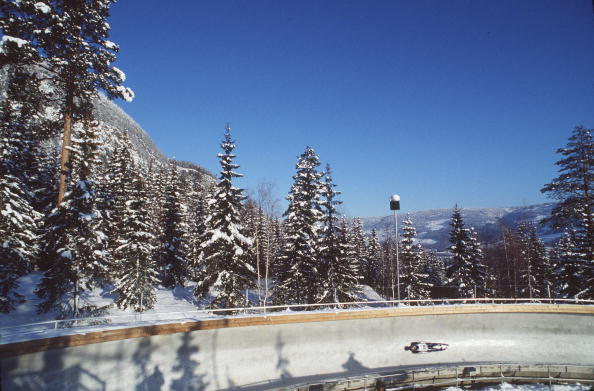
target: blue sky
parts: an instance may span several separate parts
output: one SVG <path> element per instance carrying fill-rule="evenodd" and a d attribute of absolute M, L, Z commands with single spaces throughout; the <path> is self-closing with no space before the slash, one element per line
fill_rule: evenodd
<path fill-rule="evenodd" d="M 112 8 L 111 39 L 122 47 L 115 65 L 128 74 L 126 84 L 137 93 L 133 103 L 118 102 L 145 129 L 166 155 L 200 164 L 216 174 L 219 170 L 217 155 L 225 124 L 230 121 L 243 178 L 236 184 L 252 189 L 262 182 L 275 182 L 277 196 L 284 199 L 290 187 L 297 159 L 307 145 L 314 147 L 324 165 L 330 163 L 344 203 L 344 212 L 353 216 L 389 215 L 389 195 L 401 194 L 403 211 L 451 207 L 456 203 L 463 207 L 514 206 L 548 201 L 538 190 L 556 175 L 557 148 L 564 146 L 575 124 L 594 128 L 594 20 L 590 0 L 406 1 L 310 1 L 158 1 L 119 1 Z"/>

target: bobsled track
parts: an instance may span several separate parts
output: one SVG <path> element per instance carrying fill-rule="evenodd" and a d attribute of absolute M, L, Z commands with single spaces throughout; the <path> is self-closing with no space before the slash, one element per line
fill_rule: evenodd
<path fill-rule="evenodd" d="M 480 304 L 473 305 L 424 306 L 307 313 L 308 312 L 278 313 L 273 315 L 233 317 L 115 329 L 0 345 L 2 390 L 218 390 L 222 389 L 259 390 L 290 387 L 339 379 L 395 373 L 403 368 L 422 367 L 466 366 L 491 363 L 512 363 L 526 365 L 544 364 L 550 375 L 551 367 L 545 364 L 562 364 L 594 367 L 594 305 L 520 304 Z M 413 341 L 440 342 L 450 344 L 445 351 L 417 355 L 403 349 Z"/>

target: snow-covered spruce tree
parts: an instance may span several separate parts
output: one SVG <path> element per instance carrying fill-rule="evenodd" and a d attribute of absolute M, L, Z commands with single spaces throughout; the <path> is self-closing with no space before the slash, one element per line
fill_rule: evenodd
<path fill-rule="evenodd" d="M 543 298 L 548 297 L 551 286 L 552 271 L 543 242 L 537 237 L 536 228 L 532 223 L 523 222 L 519 224 L 518 229 L 520 252 L 520 256 L 524 266 L 522 274 L 520 275 L 521 285 L 520 293 L 523 297 L 538 298 Z"/>
<path fill-rule="evenodd" d="M 191 218 L 189 222 L 188 259 L 188 270 L 189 276 L 193 281 L 197 281 L 204 271 L 202 259 L 202 240 L 204 239 L 206 230 L 206 221 L 208 208 L 207 203 L 211 197 L 207 188 L 197 183 L 194 186 L 192 200 L 194 201 L 190 204 L 189 209 Z"/>
<path fill-rule="evenodd" d="M 195 296 L 200 297 L 206 296 L 212 288 L 216 289 L 217 295 L 211 303 L 212 307 L 227 308 L 240 307 L 246 304 L 245 290 L 253 285 L 255 271 L 245 259 L 252 242 L 245 234 L 240 221 L 242 202 L 244 198 L 242 189 L 233 186 L 232 179 L 243 175 L 233 171 L 240 166 L 233 163 L 235 144 L 231 139 L 230 128 L 227 126 L 221 146 L 223 153 L 219 154 L 221 169 L 214 198 L 209 202 L 206 229 L 202 243 L 202 259 L 204 270 L 195 290 Z"/>
<path fill-rule="evenodd" d="M 446 280 L 445 275 L 446 274 L 445 267 L 443 260 L 436 255 L 434 251 L 431 250 L 427 251 L 427 249 L 424 253 L 425 259 L 424 263 L 425 265 L 425 272 L 428 276 L 428 281 L 433 287 L 438 286 L 443 286 Z"/>
<path fill-rule="evenodd" d="M 581 126 L 577 126 L 570 137 L 566 147 L 556 151 L 564 157 L 556 163 L 561 174 L 540 190 L 559 202 L 551 212 L 551 216 L 545 220 L 552 223 L 555 228 L 567 228 L 575 230 L 575 247 L 573 251 L 581 261 L 580 271 L 581 279 L 584 283 L 584 290 L 578 294 L 581 299 L 594 299 L 594 141 L 591 129 L 587 129 Z"/>
<path fill-rule="evenodd" d="M 11 100 L 7 99 L 2 102 L 0 109 L 0 233 L 0 312 L 8 312 L 14 309 L 15 305 L 24 302 L 24 297 L 16 291 L 19 286 L 17 280 L 31 269 L 38 250 L 37 223 L 38 215 L 32 205 L 32 193 L 27 185 L 27 173 L 21 156 L 31 149 L 31 141 L 17 124 L 18 109 Z"/>
<path fill-rule="evenodd" d="M 357 259 L 349 255 L 349 241 L 344 230 L 340 227 L 336 207 L 343 202 L 336 199 L 340 192 L 335 190 L 336 184 L 333 183 L 331 168 L 328 164 L 324 173 L 325 179 L 322 192 L 323 198 L 321 202 L 323 209 L 322 227 L 319 246 L 320 266 L 319 268 L 323 277 L 321 292 L 317 302 L 337 303 L 357 301 L 359 290 L 357 272 Z"/>
<path fill-rule="evenodd" d="M 552 262 L 556 292 L 561 298 L 578 298 L 579 293 L 585 290 L 585 285 L 586 281 L 582 278 L 583 266 L 582 259 L 576 251 L 577 247 L 575 240 L 576 232 L 572 230 L 566 232 L 553 249 Z"/>
<path fill-rule="evenodd" d="M 162 220 L 163 233 L 159 241 L 159 249 L 157 253 L 157 262 L 160 272 L 160 277 L 164 287 L 171 288 L 178 286 L 183 287 L 187 278 L 188 273 L 187 266 L 187 232 L 188 228 L 185 222 L 185 209 L 180 200 L 178 174 L 177 164 L 174 159 L 170 161 L 169 180 L 165 190 L 165 197 L 164 212 Z"/>
<path fill-rule="evenodd" d="M 114 252 L 115 261 L 119 266 L 114 291 L 119 294 L 115 302 L 121 309 L 132 307 L 135 311 L 140 312 L 153 308 L 156 301 L 155 289 L 159 282 L 157 268 L 154 258 L 155 248 L 153 244 L 155 237 L 150 231 L 146 210 L 150 197 L 145 188 L 144 182 L 138 175 L 128 180 L 126 187 L 127 198 L 123 214 L 122 231 L 118 240 L 119 245 Z"/>
<path fill-rule="evenodd" d="M 242 224 L 245 230 L 245 234 L 252 240 L 253 246 L 250 246 L 248 254 L 245 257 L 254 270 L 258 270 L 261 252 L 259 240 L 258 240 L 261 236 L 261 231 L 260 233 L 261 225 L 259 219 L 259 213 L 257 204 L 251 197 L 247 197 L 243 205 L 241 218 Z"/>
<path fill-rule="evenodd" d="M 287 198 L 289 205 L 284 215 L 286 219 L 284 225 L 284 245 L 276 267 L 276 277 L 275 302 L 281 304 L 301 304 L 314 303 L 319 295 L 321 287 L 321 280 L 318 245 L 319 229 L 323 214 L 321 210 L 320 197 L 323 187 L 321 180 L 322 174 L 317 170 L 320 164 L 318 156 L 312 148 L 306 147 L 305 151 L 299 158 L 296 167 L 297 173 L 293 176 L 294 182 Z"/>
<path fill-rule="evenodd" d="M 248 199 L 244 206 L 244 212 L 242 215 L 242 220 L 246 229 L 246 233 L 252 241 L 247 257 L 249 263 L 256 271 L 257 281 L 257 285 L 259 296 L 261 296 L 266 270 L 266 252 L 270 236 L 268 232 L 270 228 L 268 219 L 263 210 L 255 200 Z"/>
<path fill-rule="evenodd" d="M 465 228 L 461 214 L 461 209 L 456 206 L 453 211 L 451 223 L 452 229 L 450 233 L 450 241 L 452 245 L 449 249 L 452 255 L 449 265 L 446 272 L 446 277 L 449 284 L 457 289 L 458 295 L 461 298 L 481 297 L 486 294 L 485 289 L 488 276 L 486 269 L 482 262 L 482 255 L 480 252 L 480 245 L 469 229 Z"/>
<path fill-rule="evenodd" d="M 107 22 L 110 6 L 116 0 L 58 0 L 46 2 L 31 0 L 7 0 L 2 3 L 2 22 L 0 26 L 5 36 L 2 42 L 3 46 L 11 45 L 11 55 L 0 58 L 0 62 L 20 65 L 32 65 L 42 70 L 43 78 L 51 80 L 53 88 L 59 92 L 60 104 L 64 132 L 63 136 L 58 203 L 62 200 L 66 187 L 70 158 L 72 124 L 90 115 L 90 102 L 92 97 L 96 95 L 98 90 L 104 91 L 109 98 L 123 98 L 130 101 L 134 96 L 131 90 L 120 85 L 126 77 L 123 72 L 111 65 L 115 60 L 119 47 L 107 39 L 110 27 Z"/>
<path fill-rule="evenodd" d="M 41 312 L 56 310 L 59 318 L 76 317 L 82 315 L 91 315 L 99 313 L 99 309 L 87 303 L 83 303 L 86 293 L 94 287 L 104 283 L 108 275 L 109 265 L 109 258 L 107 250 L 107 236 L 100 229 L 102 216 L 96 205 L 95 183 L 92 178 L 92 170 L 97 158 L 97 124 L 93 123 L 86 127 L 76 126 L 77 137 L 73 138 L 73 169 L 75 181 L 66 194 L 62 203 L 52 211 L 46 219 L 43 254 L 49 267 L 36 291 L 37 296 L 42 300 L 37 308 Z"/>
<path fill-rule="evenodd" d="M 365 269 L 361 271 L 363 279 L 363 284 L 367 285 L 376 290 L 380 288 L 382 284 L 381 277 L 382 273 L 381 272 L 383 265 L 381 246 L 379 240 L 376 229 L 373 228 L 367 243 L 367 258 L 365 264 Z"/>
<path fill-rule="evenodd" d="M 469 252 L 473 267 L 472 268 L 471 276 L 474 282 L 476 297 L 488 297 L 492 292 L 493 278 L 484 262 L 484 256 L 482 248 L 478 238 L 478 234 L 474 227 L 468 228 L 470 241 L 469 244 Z"/>
<path fill-rule="evenodd" d="M 352 222 L 352 231 L 351 235 L 353 250 L 353 255 L 358 265 L 358 270 L 361 271 L 367 269 L 367 249 L 365 241 L 365 234 L 363 228 L 363 224 L 360 218 L 354 218 Z M 362 275 L 360 279 L 363 279 Z"/>
<path fill-rule="evenodd" d="M 429 282 L 429 277 L 425 272 L 425 259 L 423 247 L 418 243 L 414 243 L 417 233 L 412 220 L 408 214 L 403 223 L 403 229 L 402 238 L 400 241 L 399 252 L 401 271 L 400 281 L 403 292 L 403 299 L 416 300 L 428 299 L 431 286 Z"/>
<path fill-rule="evenodd" d="M 125 132 L 119 139 L 119 146 L 112 153 L 103 174 L 98 182 L 98 205 L 101 210 L 103 215 L 101 228 L 103 232 L 109 232 L 108 248 L 111 254 L 115 254 L 115 250 L 121 245 L 120 240 L 123 234 L 124 228 L 124 217 L 127 206 L 126 203 L 130 198 L 131 187 L 130 185 L 132 178 L 135 178 L 138 174 L 130 153 L 131 147 L 127 134 Z M 110 279 L 115 278 L 120 275 L 122 265 L 117 262 L 112 262 L 109 269 Z"/>
<path fill-rule="evenodd" d="M 149 160 L 145 183 L 145 190 L 148 195 L 150 193 L 151 201 L 147 206 L 148 223 L 152 234 L 157 238 L 162 235 L 161 222 L 162 214 L 162 209 L 164 202 L 164 193 L 166 178 L 161 181 L 161 175 L 166 175 L 161 164 L 160 164 L 154 159 Z M 160 186 L 162 181 L 163 186 Z"/>

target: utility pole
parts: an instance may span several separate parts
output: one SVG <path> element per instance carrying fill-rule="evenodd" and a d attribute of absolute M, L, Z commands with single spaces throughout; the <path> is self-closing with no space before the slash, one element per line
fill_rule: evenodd
<path fill-rule="evenodd" d="M 390 209 L 394 211 L 395 230 L 396 252 L 397 289 L 397 298 L 399 302 L 401 298 L 400 293 L 400 273 L 399 262 L 399 258 L 398 227 L 398 223 L 397 212 L 400 208 L 400 196 L 396 194 L 391 196 L 390 203 Z M 392 299 L 394 299 L 394 283 L 392 277 Z"/>

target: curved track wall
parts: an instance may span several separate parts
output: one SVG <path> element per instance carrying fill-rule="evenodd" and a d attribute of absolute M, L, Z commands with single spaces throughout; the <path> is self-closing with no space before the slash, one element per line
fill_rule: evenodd
<path fill-rule="evenodd" d="M 144 327 L 0 346 L 2 390 L 79 390 L 170 390 L 266 389 L 311 381 L 321 378 L 355 376 L 371 372 L 381 373 L 405 366 L 457 363 L 496 362 L 551 363 L 594 365 L 594 308 L 590 306 L 496 305 L 374 310 L 319 314 L 302 314 L 249 318 L 239 318 Z M 416 340 L 449 343 L 447 351 L 413 355 L 403 347 Z"/>

